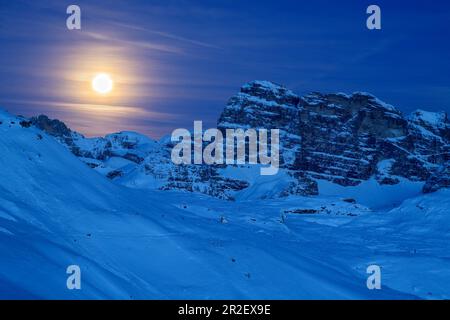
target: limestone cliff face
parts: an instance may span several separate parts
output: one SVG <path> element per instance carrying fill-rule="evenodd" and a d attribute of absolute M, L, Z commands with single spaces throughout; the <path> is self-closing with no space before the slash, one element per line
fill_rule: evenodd
<path fill-rule="evenodd" d="M 383 159 L 383 144 L 387 139 L 402 136 L 406 133 L 407 122 L 401 116 L 400 112 L 394 108 L 381 102 L 371 95 L 363 93 L 356 93 L 349 96 L 341 94 L 322 94 L 314 93 L 301 98 L 299 106 L 301 113 L 301 128 L 302 144 L 300 156 L 297 160 L 297 166 L 299 170 L 305 171 L 314 178 L 325 179 L 346 186 L 357 185 L 362 181 L 368 179 L 377 172 L 377 163 Z"/>
<path fill-rule="evenodd" d="M 341 94 L 329 94 L 313 93 L 300 97 L 280 85 L 265 81 L 254 81 L 243 86 L 238 94 L 231 98 L 220 118 L 218 124 L 220 128 L 279 128 L 282 136 L 281 141 L 282 166 L 288 170 L 290 174 L 299 180 L 294 193 L 315 194 L 317 190 L 313 183 L 304 183 L 316 179 L 325 179 L 344 186 L 354 186 L 374 176 L 380 184 L 397 184 L 399 176 L 416 181 L 425 181 L 450 160 L 449 137 L 450 123 L 445 113 L 434 113 L 418 110 L 409 117 L 404 117 L 399 110 L 367 93 Z"/>
<path fill-rule="evenodd" d="M 284 189 L 280 191 L 279 196 L 286 196 L 291 194 L 302 195 L 314 195 L 318 193 L 317 183 L 305 174 L 304 170 L 299 170 L 298 162 L 301 156 L 303 124 L 301 115 L 300 98 L 291 91 L 280 85 L 266 81 L 254 81 L 244 85 L 238 94 L 230 98 L 218 120 L 218 128 L 222 130 L 229 128 L 276 129 L 280 129 L 280 167 L 287 170 L 288 174 L 294 180 L 287 184 Z"/>

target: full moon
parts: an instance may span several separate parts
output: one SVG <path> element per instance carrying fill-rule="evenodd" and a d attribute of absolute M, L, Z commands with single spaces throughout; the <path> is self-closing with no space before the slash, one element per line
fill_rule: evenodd
<path fill-rule="evenodd" d="M 103 73 L 98 73 L 92 80 L 92 87 L 94 91 L 100 94 L 105 94 L 110 93 L 113 87 L 113 81 L 110 76 L 109 74 Z"/>

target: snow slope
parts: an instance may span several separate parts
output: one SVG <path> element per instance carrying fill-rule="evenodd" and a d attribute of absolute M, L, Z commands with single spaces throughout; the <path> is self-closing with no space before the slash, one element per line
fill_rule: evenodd
<path fill-rule="evenodd" d="M 312 198 L 292 197 L 280 200 L 230 202 L 192 193 L 152 191 L 127 188 L 114 184 L 87 166 L 51 137 L 36 128 L 20 125 L 20 119 L 0 111 L 0 298 L 89 299 L 107 298 L 120 299 L 177 299 L 246 298 L 279 299 L 294 298 L 317 299 L 387 299 L 429 297 L 427 288 L 432 287 L 434 297 L 443 298 L 450 285 L 443 280 L 436 289 L 430 282 L 443 277 L 426 271 L 437 262 L 446 261 L 447 236 L 441 234 L 448 231 L 440 221 L 415 214 L 429 223 L 428 229 L 414 229 L 414 217 L 404 213 L 424 201 L 436 207 L 427 209 L 430 217 L 439 206 L 441 219 L 446 219 L 444 212 L 449 205 L 429 198 L 411 201 L 389 214 L 369 213 L 360 206 L 341 201 L 340 197 Z M 395 266 L 398 256 L 393 248 L 403 248 L 408 241 L 414 241 L 414 248 L 424 249 L 421 262 L 414 272 L 429 275 L 418 280 L 402 273 L 400 264 Z M 365 265 L 378 262 L 396 267 L 389 269 L 380 292 L 366 289 Z M 66 289 L 66 267 L 73 264 L 80 265 L 82 272 L 82 290 Z M 331 208 L 313 216 L 285 212 L 300 207 L 321 208 L 325 202 Z M 435 239 L 421 244 L 417 241 L 432 231 Z M 389 234 L 392 244 L 382 237 L 388 226 L 395 231 Z M 446 198 L 447 194 L 440 193 L 435 195 Z M 396 219 L 405 223 L 392 224 Z"/>

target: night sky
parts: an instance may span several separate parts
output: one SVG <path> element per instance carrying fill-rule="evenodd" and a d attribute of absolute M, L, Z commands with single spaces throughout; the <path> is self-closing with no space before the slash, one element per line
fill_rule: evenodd
<path fill-rule="evenodd" d="M 179 127 L 191 129 L 194 120 L 204 120 L 204 127 L 213 127 L 228 98 L 237 92 L 242 84 L 252 80 L 270 80 L 284 85 L 299 94 L 315 91 L 350 93 L 356 91 L 370 92 L 406 113 L 418 108 L 450 111 L 450 1 L 444 1 L 269 1 L 218 0 L 202 1 L 101 0 L 91 1 L 0 0 L 0 106 L 15 114 L 30 116 L 42 113 L 63 120 L 71 127 L 89 136 L 125 130 L 138 131 L 157 138 Z M 90 86 L 91 77 L 98 72 L 109 72 L 115 83 L 111 94 L 104 96 L 95 95 Z M 366 7 L 371 4 L 380 5 L 382 12 L 382 31 L 371 31 L 366 28 Z M 66 27 L 66 7 L 71 4 L 80 5 L 82 15 L 82 29 L 70 31 Z"/>

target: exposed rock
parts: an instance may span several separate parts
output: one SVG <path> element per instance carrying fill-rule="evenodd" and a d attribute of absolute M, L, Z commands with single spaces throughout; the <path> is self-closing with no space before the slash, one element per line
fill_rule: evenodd
<path fill-rule="evenodd" d="M 123 172 L 119 170 L 115 170 L 108 172 L 106 175 L 107 178 L 112 180 L 118 177 L 119 177 L 123 176 Z"/>
<path fill-rule="evenodd" d="M 320 210 L 312 209 L 291 209 L 293 210 L 288 210 L 284 211 L 285 213 L 298 214 L 316 214 L 321 212 Z"/>
<path fill-rule="evenodd" d="M 279 194 L 280 196 L 297 195 L 313 195 L 317 194 L 317 183 L 306 176 L 297 172 L 295 164 L 299 156 L 301 145 L 301 125 L 300 110 L 298 106 L 300 98 L 291 91 L 287 89 L 283 86 L 266 81 L 252 81 L 241 88 L 240 92 L 229 100 L 222 113 L 218 121 L 218 128 L 223 131 L 227 129 L 243 128 L 264 129 L 280 129 L 280 167 L 286 169 L 289 175 L 294 178 L 297 182 L 291 182 Z"/>
<path fill-rule="evenodd" d="M 26 128 L 29 128 L 32 124 L 32 122 L 31 121 L 27 121 L 23 120 L 22 122 L 21 120 L 19 124 L 23 127 Z"/>
<path fill-rule="evenodd" d="M 450 186 L 450 162 L 448 162 L 436 172 L 432 175 L 430 177 L 426 182 L 423 188 L 423 192 L 425 193 L 429 193 L 437 191 L 440 189 L 445 188 L 449 188 Z"/>
<path fill-rule="evenodd" d="M 72 132 L 63 122 L 56 119 L 50 119 L 45 115 L 40 115 L 37 117 L 32 117 L 30 120 L 34 126 L 35 126 L 53 136 L 58 137 L 71 137 Z"/>

